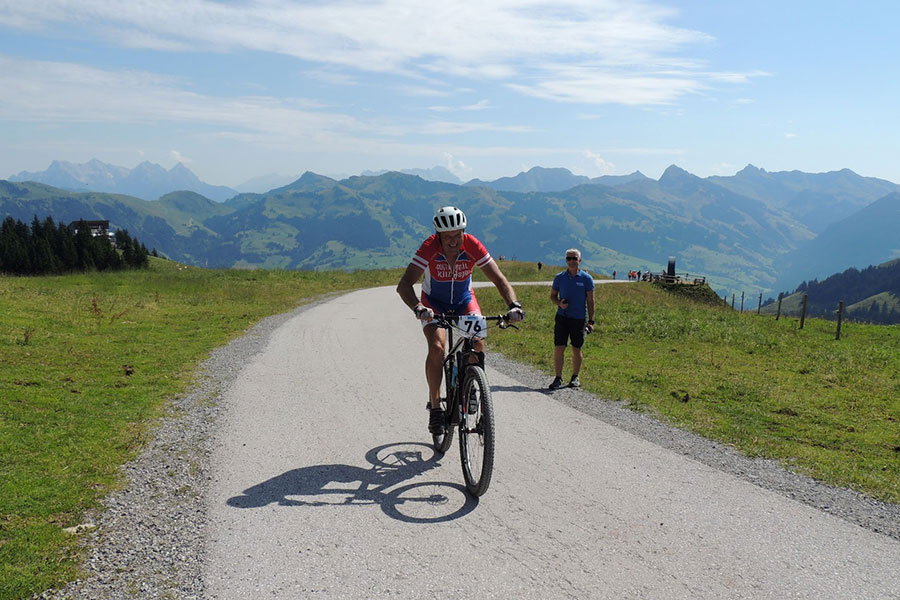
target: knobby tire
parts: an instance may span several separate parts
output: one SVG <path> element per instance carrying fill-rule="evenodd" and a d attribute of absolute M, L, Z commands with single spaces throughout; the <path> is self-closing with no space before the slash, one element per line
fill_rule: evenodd
<path fill-rule="evenodd" d="M 478 396 L 478 412 L 474 415 L 466 415 L 465 426 L 460 429 L 460 453 L 463 473 L 467 488 L 473 496 L 478 497 L 486 492 L 490 484 L 493 468 L 495 444 L 495 421 L 490 388 L 485 374 L 482 368 L 476 365 L 468 365 L 463 388 L 462 402 L 468 402 L 471 393 Z"/>

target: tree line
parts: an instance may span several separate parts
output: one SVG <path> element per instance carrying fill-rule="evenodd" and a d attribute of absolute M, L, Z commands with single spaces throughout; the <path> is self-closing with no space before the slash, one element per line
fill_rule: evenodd
<path fill-rule="evenodd" d="M 118 230 L 112 238 L 105 236 L 94 236 L 84 221 L 56 224 L 50 215 L 41 223 L 36 215 L 30 227 L 21 221 L 8 216 L 0 226 L 0 273 L 19 275 L 36 275 L 59 274 L 95 270 L 99 271 L 144 268 L 148 267 L 150 253 L 144 245 L 130 235 L 127 230 Z"/>
<path fill-rule="evenodd" d="M 841 273 L 832 275 L 822 281 L 816 279 L 802 282 L 793 293 L 804 293 L 808 295 L 807 311 L 810 316 L 835 317 L 839 302 L 843 301 L 845 308 L 883 293 L 887 293 L 900 300 L 900 259 L 877 266 L 870 266 L 864 269 L 849 268 Z M 847 309 L 845 317 L 857 321 L 883 324 L 891 324 L 900 323 L 900 311 L 894 302 L 875 299 L 865 308 Z M 774 302 L 774 299 L 769 299 L 764 305 Z"/>

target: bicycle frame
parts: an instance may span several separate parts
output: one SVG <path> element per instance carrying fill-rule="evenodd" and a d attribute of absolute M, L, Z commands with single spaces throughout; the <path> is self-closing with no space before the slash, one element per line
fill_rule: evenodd
<path fill-rule="evenodd" d="M 467 412 L 467 408 L 462 401 L 462 384 L 465 379 L 465 371 L 469 365 L 478 365 L 483 369 L 485 365 L 485 354 L 475 350 L 473 338 L 460 336 L 454 341 L 454 333 L 457 328 L 453 322 L 457 315 L 447 314 L 438 318 L 438 326 L 447 330 L 447 346 L 448 350 L 443 362 L 444 375 L 448 390 L 448 421 L 451 426 L 458 426 Z M 502 317 L 484 317 L 489 320 L 497 320 L 501 322 Z M 453 376 L 454 368 L 458 369 L 454 380 Z"/>
<path fill-rule="evenodd" d="M 484 371 L 485 353 L 475 349 L 476 338 L 469 334 L 477 331 L 481 324 L 486 328 L 489 321 L 496 322 L 499 328 L 514 327 L 502 314 L 495 317 L 481 316 L 477 321 L 465 320 L 465 331 L 455 315 L 446 314 L 435 318 L 435 326 L 448 330 L 446 342 L 447 352 L 442 365 L 447 395 L 440 400 L 445 412 L 445 429 L 443 434 L 432 434 L 435 448 L 441 455 L 448 450 L 452 442 L 454 430 L 458 430 L 462 469 L 468 491 L 477 498 L 486 492 L 491 480 L 495 448 L 494 443 L 495 420 L 489 385 Z"/>
<path fill-rule="evenodd" d="M 447 365 L 447 370 L 452 375 L 453 368 L 457 371 L 455 381 L 449 388 L 452 392 L 453 400 L 448 402 L 451 419 L 451 424 L 455 425 L 462 420 L 468 411 L 468 407 L 462 402 L 463 386 L 469 364 L 477 364 L 484 368 L 484 352 L 475 352 L 473 340 L 467 338 L 463 338 L 454 345 L 463 349 L 457 349 L 450 353 L 445 361 Z M 448 334 L 448 347 L 452 338 L 452 329 Z"/>

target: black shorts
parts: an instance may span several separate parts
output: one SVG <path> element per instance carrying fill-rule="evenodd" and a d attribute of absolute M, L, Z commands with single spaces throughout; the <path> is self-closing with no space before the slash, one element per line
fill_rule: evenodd
<path fill-rule="evenodd" d="M 565 317 L 564 315 L 556 314 L 555 318 L 554 337 L 555 346 L 566 346 L 570 338 L 572 346 L 576 348 L 581 348 L 584 343 L 584 330 L 586 319 L 577 319 Z"/>

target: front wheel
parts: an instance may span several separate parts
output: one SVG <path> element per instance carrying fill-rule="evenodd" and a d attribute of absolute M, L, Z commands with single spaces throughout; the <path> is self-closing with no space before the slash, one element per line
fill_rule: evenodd
<path fill-rule="evenodd" d="M 492 475 L 495 445 L 494 414 L 490 388 L 485 374 L 482 368 L 476 365 L 469 365 L 466 371 L 462 400 L 466 407 L 478 408 L 472 413 L 466 414 L 463 425 L 460 429 L 460 452 L 463 473 L 467 488 L 473 496 L 478 497 L 484 494 L 489 487 Z"/>

